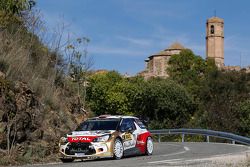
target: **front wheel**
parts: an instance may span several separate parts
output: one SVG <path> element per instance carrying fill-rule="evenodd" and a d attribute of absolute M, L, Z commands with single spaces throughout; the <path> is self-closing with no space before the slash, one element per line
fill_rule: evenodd
<path fill-rule="evenodd" d="M 146 149 L 145 154 L 148 155 L 152 155 L 154 147 L 153 146 L 153 141 L 152 137 L 148 137 L 147 140 L 146 145 Z"/>
<path fill-rule="evenodd" d="M 113 151 L 114 153 L 113 157 L 115 158 L 113 159 L 120 159 L 124 156 L 123 155 L 124 150 L 122 142 L 118 137 L 117 139 L 115 139 Z"/>

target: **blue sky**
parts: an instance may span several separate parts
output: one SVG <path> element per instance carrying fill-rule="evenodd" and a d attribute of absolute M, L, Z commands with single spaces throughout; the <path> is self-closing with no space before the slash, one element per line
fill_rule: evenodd
<path fill-rule="evenodd" d="M 64 23 L 67 27 L 65 31 L 75 37 L 87 37 L 91 40 L 88 47 L 88 54 L 93 58 L 94 62 L 93 69 L 99 69 L 116 70 L 122 74 L 126 73 L 133 75 L 144 69 L 144 60 L 149 56 L 166 48 L 174 42 L 179 42 L 188 48 L 192 49 L 194 53 L 205 58 L 205 30 L 206 20 L 214 15 L 216 9 L 216 15 L 224 19 L 225 31 L 225 65 L 237 65 L 246 66 L 250 65 L 250 1 L 246 0 L 37 0 L 37 8 L 42 12 L 43 19 L 46 23 L 48 34 L 53 31 L 55 27 Z"/>

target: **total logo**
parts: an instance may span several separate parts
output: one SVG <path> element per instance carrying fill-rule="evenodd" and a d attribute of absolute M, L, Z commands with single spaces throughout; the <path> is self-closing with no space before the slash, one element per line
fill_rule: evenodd
<path fill-rule="evenodd" d="M 83 141 L 81 140 L 89 141 L 91 139 L 87 137 L 74 137 L 73 136 L 72 141 L 80 141 L 78 140 Z"/>

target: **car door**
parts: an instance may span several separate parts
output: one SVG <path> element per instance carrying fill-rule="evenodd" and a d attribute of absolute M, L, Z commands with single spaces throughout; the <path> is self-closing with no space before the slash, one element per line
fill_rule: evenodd
<path fill-rule="evenodd" d="M 137 134 L 136 127 L 134 123 L 133 119 L 125 118 L 124 120 L 123 118 L 120 129 L 122 133 L 121 136 L 123 140 L 124 151 L 125 150 L 130 149 L 135 147 L 136 145 Z"/>

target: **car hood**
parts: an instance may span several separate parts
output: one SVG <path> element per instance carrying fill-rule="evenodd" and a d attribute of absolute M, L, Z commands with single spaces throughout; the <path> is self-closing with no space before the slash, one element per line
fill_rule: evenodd
<path fill-rule="evenodd" d="M 108 130 L 110 131 L 104 130 L 106 131 L 102 130 L 98 130 L 96 131 L 74 131 L 70 134 L 67 135 L 67 138 L 70 143 L 79 142 L 91 142 L 96 138 L 100 136 L 101 136 L 114 133 L 116 131 L 112 130 Z"/>
<path fill-rule="evenodd" d="M 95 131 L 73 131 L 71 135 L 72 136 L 80 136 L 78 135 L 83 136 L 81 135 L 88 136 L 101 136 L 106 134 L 110 134 L 116 131 L 112 130 L 97 130 Z"/>

